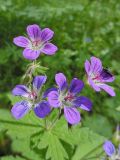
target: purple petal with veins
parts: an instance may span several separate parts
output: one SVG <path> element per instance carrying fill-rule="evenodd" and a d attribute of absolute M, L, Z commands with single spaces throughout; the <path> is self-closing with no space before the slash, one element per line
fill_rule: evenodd
<path fill-rule="evenodd" d="M 43 85 L 44 84 L 45 84 L 47 77 L 45 76 L 36 76 L 33 81 L 33 88 L 37 91 L 39 91 Z"/>
<path fill-rule="evenodd" d="M 58 86 L 61 91 L 67 88 L 67 81 L 65 75 L 63 73 L 59 73 L 55 75 L 55 80 Z"/>
<path fill-rule="evenodd" d="M 40 40 L 41 30 L 39 26 L 35 24 L 31 25 L 28 25 L 27 28 L 27 33 L 30 39 L 33 41 L 36 40 L 34 41 L 39 40 Z"/>
<path fill-rule="evenodd" d="M 37 117 L 42 118 L 46 117 L 50 112 L 51 111 L 49 103 L 47 101 L 43 101 L 35 105 L 34 111 Z"/>
<path fill-rule="evenodd" d="M 31 108 L 32 105 L 30 103 L 26 101 L 20 101 L 22 102 L 18 102 L 12 107 L 11 112 L 14 118 L 16 119 L 20 119 L 26 115 Z"/>
<path fill-rule="evenodd" d="M 12 94 L 16 96 L 18 96 L 27 97 L 25 98 L 29 97 L 30 91 L 25 85 L 16 85 L 16 87 L 12 90 Z"/>
<path fill-rule="evenodd" d="M 78 124 L 79 123 L 81 119 L 79 111 L 78 112 L 76 108 L 71 108 L 73 107 L 70 108 L 66 106 L 65 108 L 64 106 L 64 115 L 66 119 L 68 122 L 68 123 L 73 124 L 71 125 Z"/>
<path fill-rule="evenodd" d="M 41 41 L 47 42 L 49 40 L 53 37 L 54 33 L 51 29 L 47 28 L 43 29 L 41 32 L 41 36 L 40 34 Z"/>
<path fill-rule="evenodd" d="M 70 92 L 74 94 L 76 94 L 80 93 L 84 86 L 84 85 L 83 81 L 76 78 L 74 78 L 71 82 L 69 89 L 69 93 Z"/>

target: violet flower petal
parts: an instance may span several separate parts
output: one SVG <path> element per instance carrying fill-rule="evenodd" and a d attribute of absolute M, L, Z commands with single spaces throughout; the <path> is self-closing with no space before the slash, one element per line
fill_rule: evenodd
<path fill-rule="evenodd" d="M 54 33 L 51 29 L 47 28 L 44 28 L 41 32 L 41 41 L 45 42 L 49 40 L 53 37 Z"/>
<path fill-rule="evenodd" d="M 88 82 L 93 89 L 98 92 L 102 90 L 100 88 L 99 85 L 95 84 L 94 81 L 89 78 L 88 77 Z"/>
<path fill-rule="evenodd" d="M 89 75 L 90 69 L 90 63 L 87 59 L 85 62 L 85 69 L 87 74 Z"/>
<path fill-rule="evenodd" d="M 113 75 L 111 78 L 104 80 L 106 79 L 102 80 L 103 83 L 108 82 L 112 82 L 116 79 L 115 78 Z"/>
<path fill-rule="evenodd" d="M 43 95 L 43 98 L 47 98 L 48 94 L 52 91 L 57 91 L 59 89 L 55 88 L 50 88 L 46 90 Z"/>
<path fill-rule="evenodd" d="M 81 119 L 79 111 L 78 112 L 76 108 L 70 108 L 66 106 L 64 108 L 64 115 L 66 119 L 68 122 L 68 123 L 73 124 L 71 125 L 78 124 L 79 123 Z"/>
<path fill-rule="evenodd" d="M 106 82 L 110 82 L 114 81 L 115 77 L 109 72 L 109 70 L 103 68 L 101 72 L 100 73 L 100 80 L 102 83 Z"/>
<path fill-rule="evenodd" d="M 22 102 L 18 102 L 12 107 L 11 112 L 14 118 L 16 119 L 20 119 L 26 115 L 31 108 L 31 104 L 29 102 L 25 101 L 20 101 Z"/>
<path fill-rule="evenodd" d="M 47 77 L 45 76 L 36 76 L 33 81 L 33 88 L 37 91 L 39 91 L 43 85 L 46 81 Z"/>
<path fill-rule="evenodd" d="M 50 112 L 51 111 L 49 103 L 47 101 L 43 101 L 35 105 L 34 111 L 37 117 L 42 118 L 46 117 Z"/>
<path fill-rule="evenodd" d="M 14 44 L 15 44 L 20 47 L 26 48 L 28 46 L 29 42 L 28 38 L 27 38 L 23 36 L 17 36 L 19 37 L 15 37 L 13 40 Z"/>
<path fill-rule="evenodd" d="M 61 91 L 67 88 L 67 81 L 65 75 L 63 73 L 59 73 L 55 75 L 55 79 L 56 83 Z"/>
<path fill-rule="evenodd" d="M 51 55 L 55 54 L 55 53 L 58 49 L 54 44 L 50 43 L 46 43 L 42 49 L 41 48 L 41 52 L 45 53 L 43 54 Z"/>
<path fill-rule="evenodd" d="M 14 89 L 12 90 L 12 94 L 16 96 L 18 96 L 27 97 L 25 98 L 29 97 L 30 90 L 24 85 L 16 85 Z"/>
<path fill-rule="evenodd" d="M 83 81 L 76 78 L 74 78 L 71 82 L 69 89 L 69 93 L 70 92 L 74 94 L 76 94 L 80 93 L 84 86 L 84 85 Z"/>
<path fill-rule="evenodd" d="M 55 107 L 60 107 L 61 105 L 60 101 L 59 100 L 59 95 L 58 91 L 51 91 L 48 95 L 48 101 L 51 106 L 57 108 Z"/>
<path fill-rule="evenodd" d="M 97 73 L 101 71 L 102 69 L 102 64 L 100 59 L 95 57 L 91 57 L 91 72 L 93 73 Z"/>
<path fill-rule="evenodd" d="M 36 40 L 34 41 L 40 40 L 41 30 L 39 26 L 35 24 L 27 26 L 27 33 L 30 39 L 33 41 Z"/>
<path fill-rule="evenodd" d="M 92 104 L 91 100 L 86 97 L 82 96 L 78 97 L 76 97 L 76 98 L 73 102 L 73 103 L 75 107 L 79 107 L 84 110 L 89 111 L 92 109 Z"/>
<path fill-rule="evenodd" d="M 103 148 L 106 154 L 111 157 L 115 152 L 115 148 L 111 141 L 106 141 L 103 146 Z"/>
<path fill-rule="evenodd" d="M 29 60 L 34 60 L 38 58 L 40 54 L 40 50 L 32 50 L 28 48 L 26 48 L 25 50 L 24 48 L 23 54 L 24 58 L 28 59 Z"/>
<path fill-rule="evenodd" d="M 100 84 L 99 87 L 109 94 L 111 96 L 115 96 L 116 95 L 114 89 L 110 86 L 106 84 Z"/>

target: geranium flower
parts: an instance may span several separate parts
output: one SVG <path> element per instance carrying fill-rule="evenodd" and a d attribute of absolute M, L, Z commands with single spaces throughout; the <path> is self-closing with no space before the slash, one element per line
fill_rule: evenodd
<path fill-rule="evenodd" d="M 46 81 L 47 76 L 36 76 L 33 81 L 33 84 L 32 89 L 30 89 L 24 85 L 18 85 L 12 90 L 12 94 L 16 96 L 20 96 L 25 99 L 21 101 L 16 103 L 13 107 L 12 106 L 11 112 L 14 118 L 19 119 L 26 115 L 29 111 L 33 109 L 35 114 L 40 118 L 43 118 L 49 114 L 50 110 L 50 106 L 48 102 L 44 100 L 43 101 L 42 99 L 40 103 L 40 97 L 39 96 L 41 88 Z"/>
<path fill-rule="evenodd" d="M 91 57 L 90 61 L 90 63 L 87 59 L 85 63 L 85 68 L 88 78 L 88 82 L 94 90 L 98 92 L 102 90 L 101 89 L 105 90 L 109 95 L 114 96 L 115 96 L 115 92 L 114 92 L 113 88 L 106 84 L 106 82 L 113 82 L 115 78 L 108 70 L 103 68 L 100 59 L 99 59 L 95 57 Z"/>
<path fill-rule="evenodd" d="M 23 36 L 19 36 L 15 38 L 14 39 L 13 41 L 17 46 L 25 48 L 23 52 L 23 55 L 26 59 L 33 60 L 37 59 L 41 53 L 44 53 L 48 55 L 53 55 L 57 51 L 57 47 L 54 44 L 50 43 L 51 38 L 53 37 L 54 33 L 51 29 L 47 28 L 46 28 L 42 30 L 41 30 L 39 26 L 35 24 L 31 25 L 30 24 L 27 28 L 27 30 L 28 38 Z"/>
<path fill-rule="evenodd" d="M 84 83 L 80 80 L 76 78 L 74 78 L 71 82 L 70 86 L 68 88 L 68 86 L 65 75 L 62 73 L 58 73 L 57 75 L 56 73 L 55 79 L 58 86 L 58 88 L 54 88 L 50 89 L 47 90 L 44 96 L 46 96 L 48 97 L 48 101 L 51 106 L 55 108 L 60 107 L 62 109 L 64 109 L 64 115 L 69 124 L 75 124 L 79 123 L 81 119 L 79 111 L 78 112 L 77 108 L 85 109 L 83 110 L 89 111 L 91 110 L 92 104 L 90 100 L 86 97 L 82 96 L 78 96 L 78 93 L 80 93 L 84 86 Z"/>
<path fill-rule="evenodd" d="M 103 148 L 105 152 L 109 158 L 111 160 L 120 160 L 120 144 L 118 148 L 119 149 L 115 149 L 115 147 L 112 143 L 111 141 L 106 141 L 103 146 Z"/>

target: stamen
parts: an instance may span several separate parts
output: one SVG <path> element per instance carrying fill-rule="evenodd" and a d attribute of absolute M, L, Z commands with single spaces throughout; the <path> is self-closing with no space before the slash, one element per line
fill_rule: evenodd
<path fill-rule="evenodd" d="M 38 40 L 34 41 L 32 41 L 31 44 L 30 48 L 34 50 L 39 50 L 41 47 L 42 49 L 42 47 L 44 44 L 42 41 Z"/>
<path fill-rule="evenodd" d="M 92 78 L 92 80 L 97 80 L 101 77 L 99 76 L 95 76 L 97 77 Z"/>
<path fill-rule="evenodd" d="M 33 46 L 37 46 L 36 47 L 40 45 L 40 40 L 36 41 L 34 41 L 32 42 Z"/>
<path fill-rule="evenodd" d="M 75 98 L 74 97 L 71 93 L 67 93 L 69 94 L 63 99 L 66 101 L 71 101 Z"/>
<path fill-rule="evenodd" d="M 32 99 L 36 99 L 37 97 L 37 95 L 35 91 L 33 91 L 29 93 L 29 97 Z"/>

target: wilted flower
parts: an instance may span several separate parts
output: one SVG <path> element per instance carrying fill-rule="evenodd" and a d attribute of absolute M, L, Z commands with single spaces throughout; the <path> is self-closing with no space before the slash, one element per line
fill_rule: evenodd
<path fill-rule="evenodd" d="M 103 148 L 105 152 L 109 158 L 111 160 L 120 160 L 120 144 L 118 148 L 119 149 L 115 149 L 115 147 L 112 143 L 111 141 L 106 141 L 103 146 Z"/>
<path fill-rule="evenodd" d="M 113 82 L 115 78 L 108 70 L 103 68 L 100 59 L 99 59 L 95 57 L 91 57 L 91 61 L 89 62 L 87 59 L 85 63 L 85 68 L 88 78 L 88 82 L 92 87 L 94 90 L 98 92 L 102 90 L 101 89 L 105 90 L 109 95 L 114 96 L 115 96 L 115 92 L 114 92 L 113 88 L 106 84 L 106 82 Z"/>
<path fill-rule="evenodd" d="M 17 85 L 12 91 L 13 95 L 18 96 L 24 97 L 24 100 L 21 101 L 16 103 L 12 108 L 11 110 L 12 114 L 16 119 L 20 119 L 21 118 L 25 115 L 31 110 L 33 109 L 35 113 L 38 117 L 43 118 L 49 114 L 50 110 L 50 106 L 48 102 L 44 100 L 43 101 L 42 99 L 40 103 L 40 97 L 39 96 L 41 88 L 46 81 L 47 77 L 45 76 L 36 76 L 33 81 L 33 86 L 31 88 L 33 89 L 30 89 L 24 85 Z"/>
<path fill-rule="evenodd" d="M 85 109 L 83 110 L 89 111 L 91 110 L 92 104 L 90 100 L 86 97 L 82 96 L 78 96 L 78 93 L 80 93 L 84 86 L 84 85 L 83 81 L 79 80 L 80 79 L 74 78 L 71 82 L 70 87 L 68 87 L 68 86 L 65 75 L 62 73 L 58 73 L 57 75 L 56 73 L 55 79 L 58 86 L 58 88 L 52 88 L 47 90 L 45 94 L 48 98 L 48 101 L 51 106 L 55 108 L 60 107 L 62 109 L 64 109 L 64 115 L 67 121 L 71 124 L 75 124 L 79 123 L 81 119 L 79 111 L 78 112 L 77 108 Z"/>
<path fill-rule="evenodd" d="M 53 44 L 49 42 L 53 36 L 54 34 L 54 33 L 51 29 L 47 28 L 46 28 L 42 30 L 40 28 L 38 25 L 34 24 L 35 25 L 29 25 L 27 28 L 27 30 L 28 38 L 23 36 L 19 36 L 15 38 L 14 39 L 13 41 L 17 46 L 25 48 L 23 52 L 23 55 L 26 59 L 33 60 L 37 59 L 41 53 L 46 53 L 44 54 L 50 55 L 54 54 L 57 50 L 57 47 Z"/>

